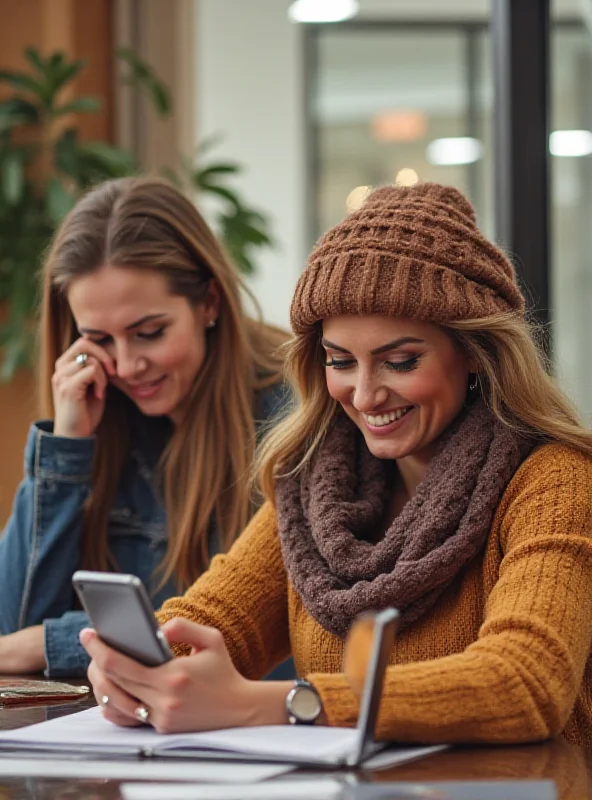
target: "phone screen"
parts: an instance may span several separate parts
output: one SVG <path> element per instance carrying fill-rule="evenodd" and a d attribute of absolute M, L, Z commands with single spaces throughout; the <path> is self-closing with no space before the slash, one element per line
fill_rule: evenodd
<path fill-rule="evenodd" d="M 74 574 L 73 583 L 82 604 L 99 636 L 106 644 L 148 666 L 154 666 L 164 663 L 172 658 L 166 639 L 158 626 L 149 600 L 141 581 L 134 576 L 110 575 L 106 573 L 86 573 L 82 571 Z"/>

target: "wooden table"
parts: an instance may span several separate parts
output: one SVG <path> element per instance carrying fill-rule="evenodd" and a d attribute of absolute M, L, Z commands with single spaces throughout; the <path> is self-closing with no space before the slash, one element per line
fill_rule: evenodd
<path fill-rule="evenodd" d="M 461 747 L 442 752 L 424 760 L 392 769 L 370 774 L 358 773 L 359 780 L 382 781 L 412 781 L 480 779 L 551 779 L 556 782 L 560 800 L 592 800 L 592 755 L 560 738 L 542 744 L 507 747 Z M 117 781 L 102 779 L 87 780 L 24 778 L 3 779 L 0 775 L 0 800 L 114 800 L 120 797 Z M 73 703 L 58 705 L 0 709 L 0 729 L 9 730 L 86 709 L 95 703 L 89 696 Z M 68 681 L 72 683 L 85 683 L 82 681 Z"/>

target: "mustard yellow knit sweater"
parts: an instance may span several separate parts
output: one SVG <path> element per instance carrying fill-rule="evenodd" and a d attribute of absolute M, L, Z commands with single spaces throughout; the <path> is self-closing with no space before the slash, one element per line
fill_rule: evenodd
<path fill-rule="evenodd" d="M 387 740 L 430 742 L 520 742 L 540 740 L 563 731 L 570 741 L 592 745 L 592 661 L 589 657 L 592 638 L 592 461 L 564 445 L 550 444 L 539 448 L 523 463 L 508 486 L 497 509 L 484 553 L 463 570 L 430 612 L 398 635 L 387 674 L 378 726 L 378 736 Z M 354 726 L 359 706 L 341 670 L 344 642 L 321 627 L 306 611 L 284 570 L 273 506 L 268 503 L 261 509 L 228 554 L 215 558 L 210 569 L 183 597 L 168 600 L 158 616 L 161 623 L 177 615 L 220 629 L 237 669 L 248 678 L 260 678 L 292 652 L 298 675 L 305 676 L 318 688 L 330 725 Z"/>

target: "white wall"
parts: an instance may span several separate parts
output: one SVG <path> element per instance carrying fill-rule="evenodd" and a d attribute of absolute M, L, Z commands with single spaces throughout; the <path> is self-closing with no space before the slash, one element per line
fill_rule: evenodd
<path fill-rule="evenodd" d="M 304 139 L 301 28 L 288 20 L 285 3 L 277 0 L 198 0 L 196 17 L 196 83 L 197 89 L 196 128 L 198 140 L 215 133 L 223 134 L 223 142 L 214 152 L 222 157 L 239 162 L 245 167 L 245 175 L 236 183 L 250 203 L 259 207 L 270 216 L 277 247 L 273 250 L 255 251 L 259 274 L 249 282 L 261 305 L 266 320 L 287 326 L 290 300 L 298 277 L 305 262 L 305 156 Z"/>

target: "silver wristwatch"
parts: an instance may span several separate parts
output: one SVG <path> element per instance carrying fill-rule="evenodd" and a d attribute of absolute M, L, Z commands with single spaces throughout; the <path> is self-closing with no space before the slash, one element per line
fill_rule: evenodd
<path fill-rule="evenodd" d="M 290 724 L 314 724 L 321 713 L 322 709 L 322 703 L 319 694 L 313 685 L 306 680 L 298 679 L 286 697 L 286 708 L 288 716 L 288 720 Z"/>

